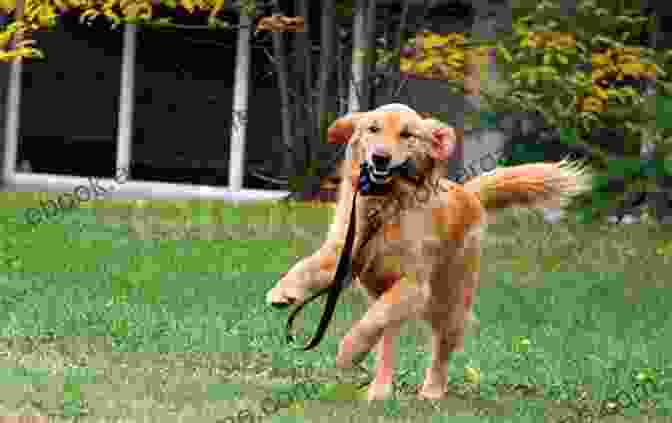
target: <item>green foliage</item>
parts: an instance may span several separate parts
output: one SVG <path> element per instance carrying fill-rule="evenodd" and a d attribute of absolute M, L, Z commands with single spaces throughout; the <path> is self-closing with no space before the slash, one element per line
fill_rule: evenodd
<path fill-rule="evenodd" d="M 595 157 L 594 167 L 607 172 L 622 172 L 622 167 L 612 165 L 611 147 L 628 152 L 638 159 L 641 144 L 644 140 L 653 143 L 655 151 L 672 151 L 672 133 L 662 125 L 656 125 L 657 121 L 666 120 L 656 106 L 665 101 L 655 97 L 644 98 L 641 93 L 629 86 L 612 86 L 615 81 L 655 81 L 660 95 L 668 90 L 668 64 L 672 51 L 657 51 L 631 44 L 639 37 L 649 21 L 634 10 L 627 10 L 619 4 L 600 5 L 591 0 L 578 1 L 576 16 L 565 16 L 560 13 L 558 3 L 546 0 L 540 2 L 527 14 L 515 20 L 512 34 L 499 38 L 496 42 L 468 41 L 467 46 L 485 46 L 496 48 L 499 71 L 513 81 L 507 90 L 497 92 L 481 86 L 481 94 L 488 106 L 495 111 L 521 110 L 540 113 L 549 126 L 573 132 L 563 138 L 582 145 Z M 620 146 L 601 145 L 594 135 L 598 128 L 623 128 L 624 138 L 611 141 L 625 144 Z M 507 165 L 539 158 L 541 145 L 533 145 L 520 148 L 507 163 Z M 626 178 L 626 189 L 643 181 L 650 173 L 638 172 L 625 174 L 611 173 L 615 177 Z M 601 202 L 599 195 L 593 198 L 595 203 Z"/>
<path fill-rule="evenodd" d="M 30 37 L 31 33 L 40 29 L 46 29 L 54 27 L 59 17 L 63 13 L 75 11 L 79 14 L 81 21 L 89 21 L 99 17 L 103 17 L 109 20 L 113 27 L 126 23 L 142 24 L 161 27 L 175 27 L 170 17 L 155 18 L 156 9 L 161 5 L 174 9 L 180 8 L 190 14 L 208 12 L 208 26 L 214 29 L 231 28 L 230 24 L 220 18 L 227 0 L 70 0 L 26 0 L 22 28 L 25 36 Z M 28 48 L 23 44 L 10 51 L 2 50 L 16 31 L 15 27 L 11 25 L 0 32 L 0 61 L 10 61 L 18 57 L 42 57 L 43 53 L 37 49 Z M 253 16 L 257 13 L 255 0 L 241 0 L 240 5 L 240 12 L 247 15 Z M 16 8 L 16 0 L 0 0 L 0 8 L 7 14 L 13 13 Z"/>
<path fill-rule="evenodd" d="M 34 41 L 25 37 L 21 37 L 22 41 L 10 48 L 10 44 L 18 35 L 22 35 L 27 31 L 38 28 L 36 25 L 27 25 L 22 22 L 12 22 L 0 31 L 0 62 L 10 62 L 18 58 L 42 58 L 43 56 L 42 52 L 32 47 Z"/>

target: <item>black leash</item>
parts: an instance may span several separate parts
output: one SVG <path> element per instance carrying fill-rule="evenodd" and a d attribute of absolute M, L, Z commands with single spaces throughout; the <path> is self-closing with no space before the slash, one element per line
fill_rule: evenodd
<path fill-rule="evenodd" d="M 356 214 L 356 202 L 359 191 L 363 195 L 385 195 L 390 185 L 382 180 L 377 181 L 371 177 L 372 169 L 368 163 L 362 162 L 359 182 L 353 197 L 350 218 L 345 243 L 338 262 L 333 282 L 327 287 L 322 289 L 310 297 L 291 312 L 286 327 L 286 339 L 289 344 L 295 343 L 291 334 L 292 324 L 299 312 L 308 304 L 326 293 L 328 294 L 324 310 L 319 324 L 315 334 L 308 344 L 302 348 L 305 352 L 318 345 L 324 336 L 332 318 L 340 295 L 344 287 L 350 283 L 354 277 L 352 273 L 352 250 L 355 236 Z M 386 177 L 396 173 L 405 178 L 417 183 L 417 172 L 414 164 L 410 159 L 398 166 L 390 169 Z M 383 224 L 380 220 L 375 220 L 360 246 L 358 250 L 362 251 L 363 247 L 370 241 Z"/>
<path fill-rule="evenodd" d="M 291 330 L 293 321 L 300 311 L 309 303 L 327 293 L 328 294 L 324 310 L 319 324 L 316 333 L 308 344 L 302 348 L 305 351 L 312 349 L 320 343 L 333 316 L 337 302 L 341 292 L 345 286 L 347 278 L 353 279 L 351 255 L 355 234 L 355 211 L 357 194 L 357 190 L 353 196 L 352 207 L 348 229 L 344 246 L 341 253 L 332 284 L 316 293 L 292 311 L 288 319 L 286 330 L 287 330 L 286 338 L 288 343 L 294 342 Z"/>

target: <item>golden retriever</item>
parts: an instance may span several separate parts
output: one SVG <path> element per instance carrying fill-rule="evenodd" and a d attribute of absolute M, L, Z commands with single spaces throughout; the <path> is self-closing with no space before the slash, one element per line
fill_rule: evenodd
<path fill-rule="evenodd" d="M 349 114 L 335 121 L 328 130 L 328 142 L 338 144 L 349 143 L 350 152 L 341 167 L 342 177 L 335 215 L 326 240 L 318 251 L 295 264 L 267 294 L 267 303 L 277 306 L 302 303 L 315 290 L 328 286 L 332 281 L 346 234 L 353 196 L 358 187 L 362 162 L 377 163 L 378 168 L 396 166 L 410 159 L 421 178 L 416 181 L 392 176 L 386 194 L 357 197 L 355 242 L 352 250 L 353 272 L 369 300 L 369 309 L 342 340 L 336 359 L 338 368 L 347 368 L 359 363 L 376 345 L 376 372 L 368 391 L 369 400 L 386 398 L 392 393 L 395 349 L 394 342 L 402 324 L 409 319 L 419 319 L 430 323 L 432 359 L 418 394 L 419 398 L 438 399 L 444 396 L 447 386 L 447 370 L 451 352 L 463 349 L 465 322 L 477 322 L 472 312 L 472 297 L 479 284 L 480 242 L 489 212 L 512 207 L 558 207 L 566 204 L 567 199 L 590 188 L 589 172 L 576 162 L 537 163 L 496 169 L 460 185 L 442 178 L 442 164 L 452 153 L 455 143 L 454 129 L 433 119 L 424 119 L 411 109 L 401 108 Z M 367 217 L 371 210 L 384 210 L 394 204 L 404 204 L 391 213 L 387 213 L 381 230 L 360 250 L 358 245 L 368 224 Z"/>

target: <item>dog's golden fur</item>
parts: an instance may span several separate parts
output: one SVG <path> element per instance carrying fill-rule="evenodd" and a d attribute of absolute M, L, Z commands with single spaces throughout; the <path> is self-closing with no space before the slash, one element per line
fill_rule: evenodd
<path fill-rule="evenodd" d="M 432 330 L 432 360 L 418 394 L 422 398 L 438 399 L 444 395 L 447 384 L 447 368 L 451 352 L 463 348 L 465 322 L 477 323 L 471 309 L 474 292 L 479 284 L 480 242 L 489 212 L 512 207 L 561 206 L 564 200 L 589 188 L 589 180 L 586 170 L 572 162 L 540 163 L 497 169 L 460 185 L 441 178 L 441 163 L 451 155 L 456 136 L 452 128 L 412 112 L 373 111 L 352 114 L 333 122 L 328 134 L 330 143 L 350 143 L 351 154 L 341 166 L 342 178 L 335 216 L 324 244 L 313 254 L 300 261 L 268 292 L 267 301 L 275 305 L 301 303 L 315 290 L 331 283 L 346 234 L 353 196 L 362 163 L 375 145 L 389 155 L 394 164 L 411 158 L 424 178 L 423 187 L 398 177 L 393 178 L 390 193 L 382 197 L 360 195 L 357 200 L 356 235 L 352 255 L 357 260 L 354 269 L 361 287 L 369 297 L 369 309 L 342 340 L 336 360 L 337 367 L 351 367 L 377 345 L 377 369 L 368 393 L 369 400 L 388 397 L 392 389 L 394 341 L 402 324 L 409 319 L 420 319 L 428 322 Z M 406 205 L 401 212 L 387 216 L 383 227 L 360 252 L 359 244 L 367 224 L 367 213 L 372 209 L 385 208 L 393 202 L 394 197 Z M 417 201 L 414 193 L 423 188 L 431 194 L 426 201 Z"/>

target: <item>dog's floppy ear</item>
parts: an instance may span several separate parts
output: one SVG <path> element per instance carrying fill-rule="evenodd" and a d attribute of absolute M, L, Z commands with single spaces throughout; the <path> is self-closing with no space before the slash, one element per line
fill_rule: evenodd
<path fill-rule="evenodd" d="M 430 155 L 436 160 L 441 161 L 447 160 L 453 152 L 456 144 L 456 137 L 454 129 L 452 127 L 437 121 L 434 119 L 427 119 L 426 122 L 428 123 L 432 139 L 432 147 Z"/>
<path fill-rule="evenodd" d="M 332 124 L 328 129 L 327 136 L 327 142 L 330 144 L 347 144 L 354 132 L 356 123 L 365 113 L 361 112 L 354 112 L 336 120 Z"/>

